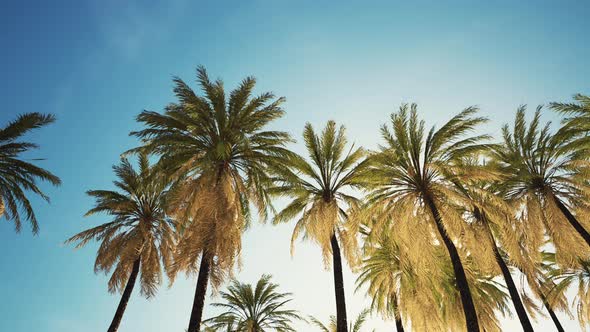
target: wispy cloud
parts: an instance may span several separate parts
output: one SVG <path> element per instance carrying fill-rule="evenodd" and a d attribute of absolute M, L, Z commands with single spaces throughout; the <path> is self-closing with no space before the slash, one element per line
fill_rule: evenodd
<path fill-rule="evenodd" d="M 143 1 L 121 1 L 111 0 L 104 2 L 100 2 L 100 8 L 97 8 L 98 27 L 107 51 L 113 51 L 129 60 L 133 60 L 140 55 L 151 42 L 167 38 L 171 32 L 175 22 L 184 12 L 188 4 L 187 0 L 160 1 L 147 7 Z"/>

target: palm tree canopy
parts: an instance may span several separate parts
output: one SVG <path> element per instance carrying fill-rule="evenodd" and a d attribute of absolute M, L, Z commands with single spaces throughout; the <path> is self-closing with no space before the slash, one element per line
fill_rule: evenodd
<path fill-rule="evenodd" d="M 465 136 L 488 119 L 475 116 L 477 109 L 473 107 L 465 109 L 438 129 L 434 127 L 425 135 L 425 122 L 418 119 L 417 104 L 403 104 L 398 112 L 391 115 L 391 129 L 386 125 L 382 126 L 381 131 L 385 144 L 378 153 L 371 155 L 371 167 L 367 173 L 371 192 L 369 196 L 369 208 L 367 212 L 379 222 L 386 223 L 393 219 L 395 223 L 416 220 L 416 214 L 423 214 L 428 218 L 424 201 L 427 196 L 435 200 L 440 207 L 447 232 L 454 236 L 463 232 L 465 228 L 456 208 L 465 206 L 469 201 L 462 191 L 455 187 L 455 182 L 465 182 L 465 178 L 486 180 L 490 175 L 479 167 L 466 167 L 462 161 L 466 158 L 476 156 L 485 151 L 489 146 L 481 141 L 489 139 L 488 135 Z M 461 172 L 457 171 L 460 166 Z"/>
<path fill-rule="evenodd" d="M 76 248 L 80 248 L 92 240 L 100 241 L 94 268 L 96 273 L 100 271 L 107 273 L 113 270 L 108 286 L 110 292 L 122 291 L 136 260 L 140 259 L 140 273 L 141 293 L 147 297 L 153 296 L 162 280 L 162 266 L 167 267 L 171 262 L 171 256 L 175 243 L 175 224 L 165 213 L 167 190 L 166 192 L 167 181 L 160 176 L 154 166 L 150 166 L 147 157 L 141 153 L 139 157 L 139 171 L 135 170 L 132 165 L 126 158 L 122 158 L 121 163 L 112 167 L 118 179 L 113 182 L 118 191 L 104 190 L 93 190 L 86 192 L 97 201 L 94 207 L 87 212 L 86 217 L 98 213 L 106 213 L 112 217 L 112 221 L 81 232 L 68 239 L 68 243 L 77 242 Z"/>
<path fill-rule="evenodd" d="M 295 240 L 301 235 L 316 242 L 322 249 L 326 266 L 328 266 L 332 252 L 330 240 L 335 233 L 343 247 L 344 253 L 350 264 L 354 261 L 356 233 L 347 229 L 346 224 L 348 217 L 346 211 L 359 205 L 360 200 L 348 192 L 352 189 L 359 189 L 362 185 L 362 171 L 364 167 L 363 159 L 365 152 L 362 148 L 348 147 L 344 126 L 337 128 L 335 121 L 329 121 L 323 131 L 318 135 L 309 122 L 305 125 L 303 137 L 311 163 L 300 156 L 294 156 L 288 160 L 287 166 L 278 170 L 278 185 L 273 188 L 271 192 L 275 195 L 288 197 L 293 200 L 275 216 L 273 223 L 286 222 L 300 216 L 293 231 L 292 242 L 292 249 Z"/>
<path fill-rule="evenodd" d="M 477 109 L 472 107 L 465 109 L 438 129 L 434 127 L 425 135 L 425 122 L 418 119 L 417 104 L 403 104 L 398 112 L 391 115 L 391 126 L 383 125 L 381 131 L 385 144 L 379 151 L 372 154 L 369 159 L 369 169 L 366 173 L 366 178 L 370 192 L 367 205 L 359 219 L 365 220 L 375 235 L 392 228 L 399 234 L 406 234 L 407 238 L 396 236 L 396 240 L 405 248 L 414 248 L 415 243 L 421 243 L 425 248 L 434 246 L 439 240 L 432 226 L 435 222 L 425 202 L 427 198 L 434 200 L 440 211 L 446 232 L 450 237 L 463 240 L 471 238 L 473 243 L 477 243 L 473 229 L 465 219 L 465 211 L 472 208 L 473 200 L 463 188 L 455 184 L 460 183 L 466 184 L 477 181 L 487 181 L 496 177 L 476 163 L 469 164 L 464 160 L 476 158 L 488 149 L 490 145 L 483 143 L 490 137 L 486 135 L 468 136 L 477 126 L 485 122 L 485 118 L 476 116 Z M 416 250 L 404 250 L 413 266 L 421 273 L 433 269 L 427 263 L 436 256 L 434 251 L 416 248 Z M 465 256 L 469 254 L 466 247 L 460 248 Z"/>
<path fill-rule="evenodd" d="M 330 321 L 328 325 L 323 324 L 320 320 L 310 315 L 309 319 L 312 325 L 318 328 L 322 332 L 336 332 L 337 328 L 336 317 L 334 316 L 330 316 Z M 360 313 L 354 321 L 350 323 L 350 326 L 348 327 L 348 331 L 353 332 L 360 332 L 366 321 L 370 312 L 370 309 L 365 309 Z"/>
<path fill-rule="evenodd" d="M 522 251 L 520 236 L 524 231 L 516 216 L 517 208 L 498 193 L 498 189 L 502 176 L 495 167 L 490 167 L 485 158 L 466 158 L 457 162 L 457 166 L 453 171 L 463 182 L 453 181 L 456 187 L 464 196 L 465 204 L 459 207 L 464 220 L 469 225 L 462 236 L 462 244 L 470 249 L 470 257 L 477 262 L 479 269 L 493 274 L 500 273 L 493 248 L 497 247 L 499 251 L 507 253 L 512 263 L 521 267 L 530 264 L 528 257 Z M 465 170 L 469 172 L 478 168 L 488 173 L 485 179 L 475 177 L 471 178 L 460 174 Z"/>
<path fill-rule="evenodd" d="M 582 138 L 586 137 L 586 139 L 583 143 L 587 144 L 588 140 L 585 134 L 590 130 L 590 96 L 579 94 L 573 95 L 574 102 L 568 103 L 560 103 L 554 102 L 550 104 L 551 108 L 556 111 L 567 116 L 563 121 L 568 130 L 572 130 L 576 131 L 576 134 L 581 134 Z"/>
<path fill-rule="evenodd" d="M 413 266 L 406 261 L 401 250 L 398 242 L 392 236 L 395 232 L 388 230 L 377 234 L 369 234 L 366 236 L 363 248 L 363 259 L 359 268 L 359 274 L 357 278 L 357 291 L 364 287 L 367 287 L 367 293 L 371 298 L 371 309 L 378 312 L 387 318 L 393 318 L 394 311 L 400 298 L 401 302 L 405 302 L 405 293 L 409 288 L 404 286 L 415 283 L 414 277 Z"/>
<path fill-rule="evenodd" d="M 490 147 L 484 142 L 489 139 L 489 135 L 470 135 L 478 126 L 486 122 L 486 118 L 477 116 L 477 108 L 469 107 L 450 119 L 438 129 L 434 127 L 425 133 L 425 122 L 419 119 L 416 104 L 402 104 L 399 111 L 391 115 L 391 126 L 383 125 L 381 131 L 385 144 L 369 158 L 370 167 L 366 173 L 370 192 L 366 209 L 361 213 L 361 217 L 377 234 L 391 227 L 396 230 L 410 227 L 415 234 L 410 231 L 408 239 L 418 239 L 430 250 L 421 258 L 422 250 L 407 251 L 412 255 L 409 262 L 422 262 L 418 266 L 421 270 L 432 271 L 441 270 L 437 256 L 441 243 L 445 246 L 453 267 L 456 282 L 444 283 L 459 292 L 461 299 L 453 299 L 453 304 L 463 305 L 464 316 L 457 312 L 450 316 L 443 312 L 442 317 L 465 317 L 464 322 L 469 330 L 477 330 L 480 320 L 483 326 L 490 327 L 484 313 L 477 311 L 476 295 L 470 290 L 469 283 L 477 281 L 469 275 L 464 266 L 468 266 L 469 248 L 462 245 L 464 235 L 473 232 L 463 213 L 471 205 L 471 201 L 464 191 L 457 187 L 455 183 L 466 183 L 466 179 L 485 181 L 490 179 L 490 174 L 477 165 L 469 167 L 463 161 L 469 158 L 477 158 Z M 453 322 L 463 321 L 458 318 Z"/>
<path fill-rule="evenodd" d="M 271 275 L 263 275 L 254 287 L 250 284 L 242 283 L 234 280 L 225 292 L 221 292 L 220 295 L 224 302 L 213 303 L 212 305 L 225 311 L 217 316 L 204 321 L 208 328 L 214 331 L 253 332 L 267 332 L 271 331 L 282 332 L 292 332 L 296 331 L 291 325 L 294 320 L 299 320 L 304 319 L 294 310 L 286 308 L 291 301 L 291 293 L 282 293 L 277 291 L 278 285 L 271 282 Z"/>
<path fill-rule="evenodd" d="M 256 81 L 253 77 L 248 77 L 226 97 L 222 80 L 211 81 L 203 67 L 198 67 L 197 76 L 203 95 L 198 95 L 185 82 L 178 78 L 174 79 L 177 102 L 168 105 L 163 114 L 149 111 L 142 112 L 136 119 L 148 128 L 131 133 L 140 138 L 145 145 L 134 150 L 160 155 L 159 167 L 176 181 L 172 189 L 174 193 L 169 210 L 181 224 L 181 235 L 172 272 L 172 277 L 180 270 L 194 271 L 198 269 L 198 259 L 203 252 L 208 252 L 212 261 L 212 284 L 217 287 L 225 274 L 230 273 L 241 250 L 241 234 L 250 222 L 250 204 L 254 205 L 264 221 L 271 205 L 267 188 L 272 182 L 268 169 L 281 162 L 291 154 L 284 145 L 291 140 L 287 132 L 264 130 L 270 123 L 285 114 L 281 106 L 285 99 L 267 92 L 257 96 L 252 96 Z"/>
<path fill-rule="evenodd" d="M 541 257 L 539 248 L 545 244 L 545 234 L 549 235 L 557 251 L 557 259 L 560 264 L 575 264 L 580 256 L 585 256 L 589 254 L 588 248 L 561 213 L 557 204 L 562 203 L 575 211 L 580 222 L 587 227 L 589 223 L 587 216 L 590 188 L 586 180 L 590 174 L 590 163 L 583 157 L 587 155 L 585 147 L 579 144 L 572 132 L 565 127 L 560 127 L 555 132 L 551 131 L 550 122 L 543 126 L 541 122 L 541 107 L 538 107 L 531 121 L 527 123 L 525 116 L 526 107 L 522 106 L 517 111 L 513 127 L 506 125 L 502 129 L 503 142 L 492 150 L 492 165 L 502 177 L 498 180 L 501 195 L 515 206 L 520 207 L 523 226 L 526 230 L 526 244 L 529 248 L 530 258 L 535 262 L 540 262 Z"/>
<path fill-rule="evenodd" d="M 392 223 L 378 231 L 368 231 L 363 248 L 364 258 L 360 266 L 357 281 L 357 290 L 366 289 L 367 294 L 371 299 L 371 309 L 390 319 L 394 318 L 395 306 L 399 304 L 398 310 L 402 316 L 412 327 L 412 331 L 425 331 L 461 330 L 463 326 L 461 302 L 457 289 L 453 286 L 455 282 L 450 261 L 441 244 L 432 244 L 432 232 L 424 231 L 426 220 L 417 220 L 413 223 Z M 500 331 L 500 326 L 496 314 L 504 314 L 508 312 L 507 302 L 508 298 L 502 285 L 493 280 L 496 275 L 479 269 L 479 262 L 471 258 L 466 261 L 468 279 L 473 291 L 474 299 L 480 321 L 487 331 Z"/>
<path fill-rule="evenodd" d="M 52 114 L 27 113 L 19 116 L 3 128 L 0 128 L 0 217 L 5 216 L 8 220 L 13 222 L 16 232 L 20 232 L 22 225 L 21 213 L 24 212 L 24 219 L 28 221 L 34 234 L 38 233 L 39 227 L 38 222 L 30 202 L 26 195 L 26 191 L 30 191 L 49 202 L 49 197 L 45 195 L 37 185 L 37 180 L 46 181 L 56 186 L 61 183 L 60 179 L 48 171 L 22 159 L 20 155 L 30 150 L 39 148 L 38 144 L 19 140 L 22 136 L 35 129 L 45 126 L 54 122 L 55 118 Z"/>

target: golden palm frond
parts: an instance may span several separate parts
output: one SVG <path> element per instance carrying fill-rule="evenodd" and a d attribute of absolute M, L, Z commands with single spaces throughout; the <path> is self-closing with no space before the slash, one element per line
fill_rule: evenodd
<path fill-rule="evenodd" d="M 325 266 L 329 267 L 332 256 L 332 248 L 331 239 L 335 235 L 348 261 L 353 267 L 358 262 L 357 235 L 358 233 L 348 215 L 349 210 L 355 208 L 360 204 L 360 200 L 346 191 L 362 187 L 362 173 L 365 167 L 363 160 L 364 154 L 363 148 L 348 147 L 344 127 L 337 128 L 335 121 L 329 121 L 321 133 L 317 134 L 310 124 L 306 124 L 303 135 L 310 162 L 299 156 L 292 156 L 287 162 L 285 166 L 276 169 L 276 184 L 271 191 L 274 196 L 286 196 L 293 201 L 275 215 L 274 224 L 298 218 L 293 232 L 291 248 L 293 254 L 294 243 L 300 237 L 314 241 L 321 248 Z"/>
<path fill-rule="evenodd" d="M 142 139 L 143 145 L 127 152 L 143 152 L 157 155 L 159 159 L 157 167 L 174 181 L 171 189 L 172 195 L 168 212 L 179 221 L 180 237 L 173 265 L 169 271 L 171 280 L 181 271 L 195 272 L 204 253 L 208 253 L 205 258 L 212 265 L 211 276 L 212 283 L 216 288 L 228 276 L 232 275 L 232 269 L 238 261 L 241 248 L 241 234 L 249 225 L 251 218 L 251 205 L 255 207 L 262 222 L 267 218 L 268 212 L 272 210 L 268 188 L 273 182 L 269 169 L 293 155 L 284 145 L 292 140 L 286 132 L 265 130 L 269 123 L 284 115 L 281 105 L 286 99 L 276 98 L 271 92 L 253 96 L 256 79 L 247 76 L 235 90 L 226 95 L 222 80 L 212 81 L 203 67 L 198 67 L 197 76 L 202 94 L 195 93 L 189 85 L 179 78 L 174 79 L 177 101 L 168 105 L 163 113 L 144 111 L 136 119 L 147 127 L 131 134 Z"/>
<path fill-rule="evenodd" d="M 86 215 L 92 215 L 96 213 L 106 213 L 112 217 L 112 221 L 81 232 L 68 239 L 66 243 L 77 243 L 76 248 L 84 246 L 90 241 L 95 240 L 100 242 L 94 267 L 95 272 L 112 273 L 108 283 L 110 292 L 122 291 L 128 279 L 135 261 L 140 260 L 140 275 L 141 293 L 147 297 L 152 297 L 163 280 L 162 271 L 171 265 L 171 254 L 174 250 L 176 239 L 176 225 L 167 215 L 165 210 L 167 202 L 167 181 L 160 177 L 156 169 L 148 164 L 147 156 L 139 155 L 140 172 L 136 171 L 126 158 L 122 158 L 121 163 L 113 167 L 118 179 L 114 183 L 119 191 L 97 190 L 88 191 L 88 195 L 94 197 L 96 202 L 94 207 L 88 211 Z"/>

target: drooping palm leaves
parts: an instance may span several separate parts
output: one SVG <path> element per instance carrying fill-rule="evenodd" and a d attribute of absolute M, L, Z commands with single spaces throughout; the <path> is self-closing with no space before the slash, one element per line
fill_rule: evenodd
<path fill-rule="evenodd" d="M 270 123 L 281 117 L 284 112 L 281 108 L 284 98 L 275 98 L 272 93 L 264 93 L 258 96 L 252 96 L 256 80 L 251 77 L 244 79 L 239 86 L 226 97 L 222 80 L 211 81 L 203 67 L 198 67 L 197 76 L 203 95 L 198 95 L 181 79 L 174 79 L 177 101 L 167 106 L 164 113 L 144 111 L 136 119 L 147 127 L 132 134 L 142 139 L 144 146 L 135 149 L 160 156 L 159 166 L 162 171 L 170 175 L 175 182 L 172 189 L 174 195 L 168 211 L 180 222 L 181 233 L 171 273 L 171 279 L 180 271 L 198 272 L 197 284 L 188 332 L 195 332 L 199 330 L 207 287 L 210 280 L 214 287 L 218 287 L 224 277 L 230 274 L 241 250 L 241 235 L 250 222 L 250 203 L 256 207 L 262 219 L 266 217 L 270 202 L 267 190 L 272 181 L 268 172 L 269 168 L 289 158 L 290 152 L 283 146 L 291 140 L 286 132 L 264 130 Z"/>
<path fill-rule="evenodd" d="M 434 331 L 448 329 L 448 325 L 441 312 L 443 294 L 449 290 L 440 287 L 448 287 L 440 280 L 448 280 L 440 264 L 440 246 L 433 245 L 433 235 L 428 225 L 428 219 L 416 214 L 411 222 L 389 222 L 384 225 L 376 222 L 363 225 L 362 232 L 364 234 L 363 259 L 359 269 L 360 273 L 357 279 L 357 291 L 366 286 L 367 295 L 371 297 L 371 308 L 387 319 L 394 319 L 397 331 L 403 331 L 403 325 L 409 326 L 411 321 L 411 330 L 418 332 Z"/>
<path fill-rule="evenodd" d="M 577 317 L 583 330 L 588 330 L 588 324 L 590 324 L 590 262 L 586 261 L 580 261 L 577 265 L 564 268 L 556 268 L 550 272 L 551 281 L 555 283 L 554 287 L 548 292 L 548 300 L 551 301 L 555 297 L 562 297 L 566 291 L 571 288 L 577 288 L 576 296 L 573 303 L 576 308 Z"/>
<path fill-rule="evenodd" d="M 225 301 L 213 303 L 212 306 L 225 310 L 220 315 L 208 319 L 203 322 L 207 327 L 214 331 L 251 332 L 294 332 L 296 331 L 292 326 L 293 321 L 303 319 L 297 311 L 287 308 L 288 303 L 291 302 L 291 294 L 278 292 L 278 285 L 271 282 L 271 275 L 263 275 L 254 288 L 252 285 L 239 282 L 234 280 L 225 292 L 221 292 L 220 296 Z"/>
<path fill-rule="evenodd" d="M 555 312 L 560 311 L 566 313 L 570 318 L 574 318 L 569 308 L 568 302 L 564 292 L 565 288 L 560 288 L 556 283 L 557 277 L 560 270 L 556 263 L 555 253 L 546 251 L 541 252 L 542 261 L 535 265 L 533 273 L 526 273 L 526 278 L 530 289 L 536 297 L 540 299 L 543 306 L 549 315 L 555 326 L 558 332 L 565 332 L 563 327 Z M 541 307 L 539 311 L 543 311 Z"/>
<path fill-rule="evenodd" d="M 506 316 L 510 311 L 508 305 L 509 297 L 505 290 L 504 286 L 496 280 L 496 275 L 490 274 L 478 269 L 478 262 L 470 259 L 465 259 L 464 266 L 466 267 L 467 277 L 478 316 L 479 321 L 482 331 L 490 331 L 502 332 L 499 316 Z M 438 284 L 435 283 L 436 294 L 441 294 L 439 305 L 441 309 L 441 317 L 446 318 L 445 323 L 449 330 L 454 331 L 458 331 L 463 329 L 465 322 L 461 319 L 457 319 L 463 309 L 462 306 L 461 295 L 457 287 L 453 287 L 454 273 L 452 265 L 448 257 L 444 252 L 443 248 L 439 246 L 440 250 L 440 264 L 446 278 L 438 279 Z"/>
<path fill-rule="evenodd" d="M 102 213 L 106 213 L 112 217 L 112 221 L 79 233 L 66 241 L 72 243 L 77 242 L 76 248 L 80 248 L 92 240 L 96 240 L 100 242 L 94 268 L 96 272 L 112 273 L 108 283 L 109 292 L 122 291 L 123 294 L 108 332 L 114 332 L 118 329 L 137 278 L 140 282 L 142 295 L 149 297 L 153 296 L 162 281 L 162 268 L 171 265 L 171 256 L 175 242 L 175 228 L 173 222 L 165 215 L 167 182 L 160 177 L 145 155 L 139 155 L 139 171 L 136 171 L 127 159 L 122 159 L 121 164 L 112 167 L 118 179 L 114 183 L 119 191 L 103 190 L 93 190 L 86 192 L 96 200 L 95 206 L 87 212 L 86 216 Z"/>
<path fill-rule="evenodd" d="M 406 296 L 410 299 L 417 283 L 412 265 L 408 263 L 400 250 L 399 245 L 388 232 L 382 232 L 382 234 L 375 236 L 367 236 L 364 247 L 364 258 L 361 263 L 359 275 L 357 279 L 357 291 L 366 285 L 367 289 L 367 294 L 372 298 L 371 309 L 378 312 L 385 318 L 392 318 L 395 322 L 397 332 L 404 332 L 402 318 L 400 312 L 400 300 L 405 300 Z"/>
<path fill-rule="evenodd" d="M 402 316 L 406 326 L 417 332 L 462 330 L 465 324 L 460 294 L 457 288 L 453 286 L 455 282 L 454 272 L 446 248 L 439 244 L 432 245 L 432 232 L 422 230 L 427 220 L 417 220 L 413 223 L 390 223 L 396 228 L 385 228 L 378 232 L 369 232 L 365 240 L 364 251 L 365 255 L 357 281 L 358 289 L 365 286 L 372 301 L 372 308 L 384 316 L 395 320 L 397 331 L 403 331 Z M 465 263 L 467 277 L 471 288 L 480 324 L 485 331 L 500 331 L 497 315 L 507 313 L 508 309 L 506 305 L 507 298 L 502 286 L 494 280 L 495 275 L 478 269 L 477 262 L 470 258 Z"/>
<path fill-rule="evenodd" d="M 431 221 L 425 225 L 433 225 L 438 238 L 445 247 L 451 260 L 462 305 L 468 331 L 479 331 L 478 317 L 461 257 L 453 239 L 458 238 L 466 227 L 457 208 L 468 204 L 468 200 L 463 193 L 454 186 L 454 181 L 461 181 L 453 175 L 452 168 L 457 167 L 460 160 L 479 153 L 488 147 L 481 140 L 489 139 L 487 135 L 468 136 L 477 126 L 485 122 L 485 118 L 475 116 L 477 109 L 469 108 L 461 112 L 437 130 L 433 127 L 426 136 L 423 122 L 418 119 L 417 106 L 403 104 L 398 112 L 391 115 L 391 129 L 385 125 L 381 128 L 385 143 L 380 152 L 372 157 L 372 166 L 369 172 L 372 180 L 372 192 L 369 198 L 370 214 L 377 218 L 378 222 L 410 222 L 423 217 Z M 461 174 L 472 178 L 486 178 L 485 172 L 475 172 Z M 420 218 L 414 218 L 417 214 Z"/>
<path fill-rule="evenodd" d="M 470 256 L 480 269 L 492 274 L 501 273 L 507 287 L 518 317 L 525 332 L 533 332 L 532 325 L 507 263 L 508 259 L 504 252 L 509 252 L 513 260 L 520 266 L 530 266 L 527 258 L 522 255 L 516 227 L 514 207 L 496 194 L 497 181 L 502 177 L 495 173 L 477 158 L 468 158 L 459 163 L 453 173 L 463 181 L 454 181 L 455 185 L 463 194 L 468 201 L 463 210 L 465 222 L 472 225 L 467 229 L 473 232 L 465 232 L 462 238 L 463 245 L 470 249 Z M 489 173 L 489 181 L 474 180 L 467 177 L 463 177 L 459 174 L 467 170 L 468 175 L 472 170 L 478 170 Z"/>
<path fill-rule="evenodd" d="M 27 113 L 21 115 L 0 130 L 0 217 L 5 216 L 8 220 L 13 222 L 16 232 L 20 232 L 22 225 L 22 214 L 24 211 L 24 219 L 29 222 L 33 233 L 38 233 L 39 225 L 32 206 L 26 194 L 28 190 L 49 202 L 49 198 L 37 187 L 37 180 L 46 181 L 56 186 L 61 183 L 60 179 L 48 171 L 22 159 L 22 153 L 39 148 L 37 144 L 18 140 L 27 133 L 35 129 L 48 125 L 55 121 L 55 117 L 51 114 Z"/>
<path fill-rule="evenodd" d="M 326 265 L 332 257 L 336 300 L 338 332 L 347 332 L 346 310 L 342 269 L 341 246 L 349 263 L 354 263 L 356 233 L 347 229 L 347 209 L 355 207 L 359 204 L 359 200 L 344 190 L 358 188 L 361 184 L 362 160 L 364 152 L 362 148 L 347 147 L 344 127 L 337 128 L 335 122 L 329 121 L 320 135 L 316 134 L 310 123 L 306 124 L 303 135 L 311 163 L 301 157 L 295 156 L 290 159 L 286 168 L 279 169 L 278 186 L 271 191 L 276 195 L 289 197 L 292 201 L 275 216 L 274 223 L 285 222 L 299 217 L 293 232 L 292 243 L 301 235 L 314 241 L 321 247 Z"/>
<path fill-rule="evenodd" d="M 556 250 L 558 264 L 574 265 L 580 257 L 587 257 L 590 253 L 590 234 L 587 230 L 588 218 L 584 218 L 584 212 L 590 209 L 590 188 L 586 180 L 590 172 L 590 163 L 584 158 L 586 148 L 578 143 L 575 136 L 563 126 L 552 134 L 549 122 L 544 126 L 540 125 L 541 108 L 539 107 L 528 125 L 525 116 L 525 107 L 520 107 L 517 112 L 513 128 L 505 125 L 503 129 L 503 144 L 497 145 L 493 152 L 493 162 L 502 176 L 500 189 L 502 196 L 521 210 L 521 220 L 525 223 L 527 244 L 530 248 L 531 259 L 536 262 L 541 261 L 540 248 L 545 242 L 545 234 L 549 235 Z"/>

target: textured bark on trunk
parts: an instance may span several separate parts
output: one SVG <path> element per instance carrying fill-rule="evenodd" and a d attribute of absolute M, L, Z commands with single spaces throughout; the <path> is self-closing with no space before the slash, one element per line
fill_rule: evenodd
<path fill-rule="evenodd" d="M 111 324 L 106 332 L 116 332 L 119 327 L 126 308 L 136 282 L 137 277 L 139 273 L 140 265 L 140 258 L 137 258 L 134 262 L 131 273 L 128 280 L 120 301 L 113 319 Z"/>
<path fill-rule="evenodd" d="M 556 197 L 555 196 L 555 201 L 558 207 L 562 213 L 573 227 L 583 239 L 584 239 L 588 246 L 590 246 L 590 234 L 579 222 L 575 217 L 563 203 L 561 200 Z"/>
<path fill-rule="evenodd" d="M 508 290 L 516 311 L 521 324 L 525 332 L 533 332 L 534 330 L 531 323 L 525 308 L 522 302 L 514 281 L 508 268 L 497 247 L 490 230 L 488 225 L 488 231 L 491 238 L 494 253 L 496 261 L 500 268 L 507 286 Z"/>
<path fill-rule="evenodd" d="M 447 234 L 443 224 L 442 219 L 434 201 L 430 196 L 425 196 L 425 202 L 432 214 L 439 234 L 449 254 L 453 267 L 457 285 L 461 297 L 463 309 L 466 321 L 466 327 L 468 332 L 480 332 L 477 314 L 468 283 L 464 268 L 457 250 L 454 244 Z"/>
<path fill-rule="evenodd" d="M 337 332 L 348 332 L 348 325 L 347 321 L 345 299 L 343 277 L 342 260 L 341 256 L 340 249 L 337 238 L 334 233 L 331 238 L 331 244 L 333 256 L 333 269 L 334 281 L 336 304 Z"/>
<path fill-rule="evenodd" d="M 201 328 L 201 324 L 202 316 L 206 294 L 208 285 L 210 270 L 210 255 L 204 251 L 201 259 L 198 276 L 194 299 L 188 328 L 188 332 L 199 332 Z"/>
<path fill-rule="evenodd" d="M 404 332 L 403 324 L 402 321 L 401 316 L 399 312 L 399 307 L 397 301 L 398 301 L 396 296 L 392 299 L 393 303 L 393 313 L 396 326 L 396 331 L 399 332 Z"/>
<path fill-rule="evenodd" d="M 544 305 L 556 327 L 557 331 L 562 332 L 564 332 L 564 330 L 557 316 L 543 295 L 542 297 L 543 305 Z"/>

